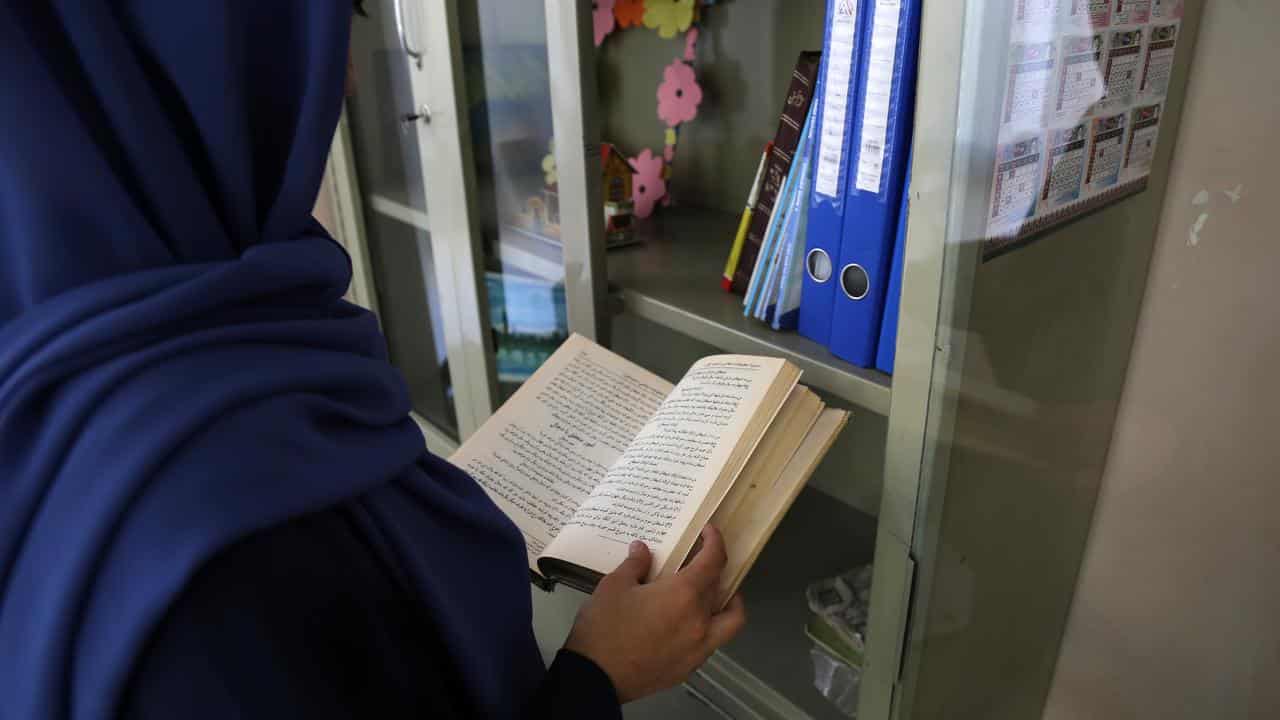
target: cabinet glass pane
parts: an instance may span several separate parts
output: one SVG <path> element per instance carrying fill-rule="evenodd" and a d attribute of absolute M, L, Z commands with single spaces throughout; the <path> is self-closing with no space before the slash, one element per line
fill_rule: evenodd
<path fill-rule="evenodd" d="M 403 119 L 412 113 L 413 106 L 409 62 L 399 43 L 391 2 L 366 4 L 368 18 L 355 17 L 352 25 L 351 68 L 347 106 L 356 152 L 357 171 L 367 206 L 371 197 L 409 208 L 420 211 L 427 210 L 420 154 L 414 126 Z"/>
<path fill-rule="evenodd" d="M 1097 544 L 1094 509 L 1105 480 L 1132 483 L 1111 497 L 1149 497 L 1134 515 L 1106 509 L 1137 529 L 1172 511 L 1148 485 L 1178 486 L 1183 437 L 1205 441 L 1164 412 L 1140 409 L 1143 380 L 1167 372 L 1179 380 L 1159 393 L 1195 405 L 1194 394 L 1181 391 L 1182 378 L 1202 378 L 1185 348 L 1204 347 L 1218 363 L 1217 341 L 1197 341 L 1196 312 L 1213 313 L 1212 301 L 1166 325 L 1152 323 L 1178 289 L 1156 270 L 1160 253 L 1191 248 L 1201 225 L 1189 225 L 1232 201 L 1205 181 L 1226 163 L 1233 140 L 1180 133 L 1190 75 L 1212 77 L 1216 97 L 1249 96 L 1255 87 L 1244 81 L 1228 94 L 1196 53 L 1201 11 L 1218 10 L 1209 2 L 1079 3 L 1054 16 L 1051 5 L 1007 0 L 925 12 L 924 53 L 962 58 L 958 66 L 926 65 L 918 109 L 910 248 L 943 253 L 941 307 L 908 308 L 902 326 L 919 325 L 925 310 L 939 323 L 931 395 L 945 401 L 930 407 L 931 494 L 945 486 L 945 506 L 917 534 L 920 584 L 930 588 L 928 611 L 911 619 L 925 648 L 904 664 L 904 684 L 911 689 L 912 717 L 946 716 L 963 707 L 989 717 L 1041 717 L 1054 680 L 1073 603 L 1099 635 L 1114 631 L 1117 650 L 1133 639 L 1095 597 L 1075 596 L 1085 554 L 1102 559 L 1113 547 Z M 1143 595 L 1143 567 L 1136 566 L 1109 589 L 1135 608 L 1162 594 Z M 1241 298 L 1241 275 L 1216 276 L 1197 265 L 1197 280 L 1228 298 Z M 1089 659 L 1091 677 L 1114 679 L 1119 666 L 1134 660 L 1120 651 Z M 954 26 L 981 28 L 956 55 L 947 51 Z M 1171 354 L 1140 355 L 1143 337 L 1171 337 Z M 1160 427 L 1146 457 L 1133 450 L 1142 425 Z M 1177 549 L 1150 544 L 1168 553 L 1138 553 L 1139 564 L 1161 566 Z M 1152 469 L 1152 482 L 1135 479 L 1125 457 Z M 1218 376 L 1185 384 L 1223 391 Z M 1206 148 L 1207 165 L 1186 162 L 1196 146 Z M 1107 697 L 1111 688 L 1091 688 L 1075 700 Z M 1232 100 L 1241 117 L 1256 116 L 1256 106 Z M 1141 533 L 1125 532 L 1123 545 L 1134 546 Z M 1230 314 L 1212 319 L 1215 338 Z M 1097 717 L 1084 702 L 1072 714 Z M 923 265 L 940 259 L 916 253 Z"/>
<path fill-rule="evenodd" d="M 890 392 L 888 375 L 856 367 L 830 354 L 824 346 L 791 332 L 778 332 L 758 320 L 743 317 L 742 296 L 726 293 L 718 283 L 766 142 L 774 138 L 800 52 L 822 49 L 826 0 L 765 0 L 702 6 L 693 68 L 703 92 L 696 117 L 680 126 L 666 187 L 670 201 L 636 224 L 639 244 L 607 251 L 608 279 L 622 291 L 624 312 L 612 318 L 613 349 L 670 380 L 678 380 L 693 362 L 706 355 L 727 352 L 785 357 L 805 371 L 801 381 L 820 392 L 829 405 L 853 410 L 852 420 L 778 528 L 742 587 L 750 621 L 742 633 L 722 651 L 713 682 L 763 717 L 844 718 L 840 708 L 815 688 L 814 646 L 806 628 L 813 616 L 805 589 L 869 564 L 874 555 Z M 666 122 L 659 118 L 656 91 L 672 58 L 683 58 L 689 38 L 682 31 L 667 39 L 647 27 L 617 29 L 596 49 L 597 108 L 602 138 L 631 158 L 647 149 L 662 157 L 666 140 Z"/>
<path fill-rule="evenodd" d="M 376 211 L 370 213 L 366 225 L 371 260 L 376 279 L 380 316 L 392 363 L 400 370 L 408 383 L 414 411 L 456 438 L 457 426 L 453 395 L 439 313 L 441 299 L 434 278 L 435 269 L 428 233 L 414 226 L 386 217 Z"/>
<path fill-rule="evenodd" d="M 667 164 L 666 201 L 660 203 L 649 218 L 635 220 L 637 244 L 607 251 L 607 279 L 621 291 L 625 311 L 703 340 L 726 352 L 783 356 L 805 371 L 805 383 L 880 415 L 888 413 L 890 377 L 874 368 L 861 368 L 831 354 L 824 345 L 794 332 L 777 332 L 763 322 L 743 316 L 742 296 L 723 292 L 719 282 L 765 147 L 776 136 L 800 52 L 822 49 L 826 0 L 761 0 L 755 3 L 701 4 L 692 68 L 702 92 L 695 117 L 681 124 L 670 139 L 666 120 L 659 118 L 656 91 L 664 82 L 665 68 L 687 53 L 690 34 L 682 31 L 667 39 L 646 26 L 614 29 L 595 51 L 596 97 L 586 99 L 600 120 L 601 140 L 616 146 L 622 155 L 634 159 L 647 150 L 660 160 L 667 157 L 668 139 L 677 140 Z"/>
<path fill-rule="evenodd" d="M 553 133 L 543 4 L 502 0 L 463 0 L 459 4 L 459 21 L 484 257 L 485 278 L 501 400 L 507 398 L 567 336 L 563 260 L 559 234 L 559 206 L 552 149 Z"/>
<path fill-rule="evenodd" d="M 399 46 L 391 3 L 367 4 L 368 18 L 354 18 L 351 43 L 352 77 L 347 107 L 356 166 L 365 214 L 365 229 L 382 325 L 393 364 L 403 373 L 410 389 L 414 410 L 450 436 L 457 437 L 457 421 L 442 328 L 436 270 L 427 227 L 427 208 L 420 154 L 415 130 L 404 118 L 413 108 L 408 59 Z"/>
<path fill-rule="evenodd" d="M 701 356 L 727 352 L 785 357 L 805 371 L 801 381 L 819 391 L 829 405 L 853 410 L 853 419 L 768 543 L 742 588 L 750 619 L 742 634 L 721 651 L 710 681 L 762 717 L 845 718 L 843 712 L 816 688 L 812 641 L 806 629 L 813 616 L 805 589 L 869 564 L 874 556 L 891 380 L 883 373 L 854 366 L 830 354 L 824 346 L 791 332 L 776 332 L 760 321 L 743 317 L 742 297 L 724 292 L 719 281 L 766 143 L 775 137 L 800 52 L 822 49 L 826 0 L 763 0 L 751 3 L 701 4 L 693 67 L 703 94 L 695 118 L 679 126 L 674 152 L 669 152 L 667 123 L 658 116 L 657 90 L 674 58 L 684 58 L 691 38 L 684 31 L 667 38 L 644 26 L 613 30 L 594 53 L 598 92 L 584 100 L 600 121 L 601 139 L 630 158 L 648 151 L 671 162 L 665 188 L 669 199 L 636 225 L 637 244 L 607 250 L 607 276 L 622 294 L 623 313 L 612 317 L 612 349 L 674 382 Z"/>

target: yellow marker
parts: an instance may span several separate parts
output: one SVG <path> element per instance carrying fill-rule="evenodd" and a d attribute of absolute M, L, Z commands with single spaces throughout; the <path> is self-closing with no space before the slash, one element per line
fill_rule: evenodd
<path fill-rule="evenodd" d="M 733 278 L 740 260 L 741 251 L 744 245 L 761 187 L 768 157 L 773 145 L 771 140 L 765 146 L 740 224 L 734 239 L 729 257 L 725 267 L 721 283 L 722 287 L 725 291 L 730 291 Z"/>

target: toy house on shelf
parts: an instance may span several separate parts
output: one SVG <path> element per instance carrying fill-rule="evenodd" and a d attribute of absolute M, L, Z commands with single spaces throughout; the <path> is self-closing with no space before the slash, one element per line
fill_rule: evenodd
<path fill-rule="evenodd" d="M 633 221 L 634 204 L 632 198 L 634 168 L 622 153 L 613 144 L 603 143 L 601 149 L 602 175 L 602 196 L 604 208 L 606 247 L 616 247 L 634 242 Z M 561 235 L 558 183 L 548 182 L 539 195 L 533 195 L 527 198 L 514 226 L 544 239 L 559 243 Z"/>
<path fill-rule="evenodd" d="M 602 143 L 601 150 L 603 190 L 602 195 L 604 202 L 606 245 L 610 247 L 625 244 L 631 241 L 633 233 L 633 213 L 634 207 L 632 199 L 633 177 L 636 171 L 615 146 L 609 143 Z"/>

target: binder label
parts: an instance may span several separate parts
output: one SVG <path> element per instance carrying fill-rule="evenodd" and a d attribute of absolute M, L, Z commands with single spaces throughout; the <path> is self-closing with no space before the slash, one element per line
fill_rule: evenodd
<path fill-rule="evenodd" d="M 1092 126 L 1092 147 L 1086 173 L 1085 183 L 1087 188 L 1095 191 L 1116 185 L 1118 181 L 1124 153 L 1123 146 L 1126 119 L 1123 113 L 1114 116 L 1094 119 Z"/>
<path fill-rule="evenodd" d="M 1184 11 L 1184 0 L 1152 0 L 1151 14 L 1153 19 L 1159 20 L 1182 19 Z"/>
<path fill-rule="evenodd" d="M 1103 56 L 1104 37 L 1101 33 L 1088 36 L 1069 37 L 1063 41 L 1062 70 L 1054 100 L 1054 119 L 1076 122 L 1081 118 L 1087 116 L 1089 109 L 1101 100 L 1103 93 L 1103 83 L 1100 68 Z"/>
<path fill-rule="evenodd" d="M 993 201 L 988 225 L 990 233 L 997 235 L 1016 234 L 1023 221 L 1034 215 L 1039 182 L 1041 159 L 1041 146 L 1039 138 L 1034 137 L 1002 146 L 998 151 L 999 160 L 993 182 Z"/>
<path fill-rule="evenodd" d="M 1139 70 L 1141 59 L 1141 48 L 1145 31 L 1141 29 L 1113 32 L 1104 73 L 1105 89 L 1101 104 L 1105 107 L 1112 108 L 1131 104 L 1139 82 Z"/>
<path fill-rule="evenodd" d="M 1160 130 L 1159 126 L 1161 110 L 1160 104 L 1138 108 L 1132 111 L 1131 129 L 1127 147 L 1125 165 L 1126 169 L 1149 172 L 1152 164 Z"/>
<path fill-rule="evenodd" d="M 1170 82 L 1174 63 L 1178 28 L 1177 24 L 1153 27 L 1151 34 L 1143 74 L 1143 80 L 1139 91 L 1145 97 L 1165 98 Z"/>
<path fill-rule="evenodd" d="M 858 7 L 857 0 L 835 0 L 822 108 L 823 118 L 820 135 L 815 185 L 816 192 L 834 199 L 840 195 L 840 168 L 843 157 L 844 132 L 849 106 L 850 83 L 853 70 Z"/>
<path fill-rule="evenodd" d="M 1001 121 L 1019 128 L 1038 129 L 1044 126 L 1046 101 L 1050 94 L 1055 68 L 1055 44 L 1051 42 L 1018 43 L 1013 46 L 1010 56 L 1010 69 Z"/>
<path fill-rule="evenodd" d="M 1114 25 L 1145 24 L 1150 20 L 1151 14 L 1152 0 L 1117 0 L 1114 10 L 1113 21 Z"/>
<path fill-rule="evenodd" d="M 1071 128 L 1051 130 L 1048 135 L 1046 169 L 1040 201 L 1054 207 L 1074 202 L 1080 199 L 1087 152 L 1087 126 L 1082 123 Z"/>
<path fill-rule="evenodd" d="M 1095 29 L 1109 27 L 1111 19 L 1112 0 L 1070 0 L 1067 10 L 1068 14 L 1068 22 L 1075 27 L 1085 29 Z"/>
<path fill-rule="evenodd" d="M 866 82 L 866 90 L 856 186 L 858 190 L 876 193 L 880 192 L 885 156 L 885 146 L 891 107 L 893 81 L 896 69 L 897 44 L 902 0 L 876 0 Z"/>

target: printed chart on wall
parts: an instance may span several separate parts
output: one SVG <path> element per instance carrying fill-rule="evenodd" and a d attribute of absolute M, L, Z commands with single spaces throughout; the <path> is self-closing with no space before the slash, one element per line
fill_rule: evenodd
<path fill-rule="evenodd" d="M 1013 14 L 999 132 L 994 161 L 983 258 L 990 259 L 1021 246 L 1043 232 L 1146 189 L 1158 140 L 1182 20 L 1184 0 L 1011 0 Z"/>

